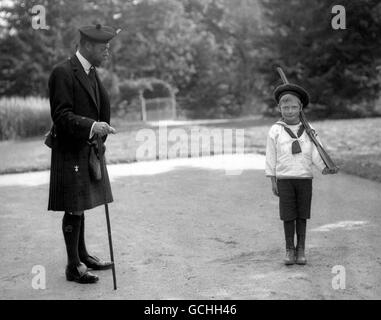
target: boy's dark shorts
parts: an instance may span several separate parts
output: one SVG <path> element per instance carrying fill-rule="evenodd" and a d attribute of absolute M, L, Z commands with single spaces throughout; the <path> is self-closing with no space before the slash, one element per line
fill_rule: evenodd
<path fill-rule="evenodd" d="M 280 220 L 286 221 L 293 220 L 297 218 L 310 219 L 311 208 L 312 190 L 312 179 L 278 179 L 277 184 L 279 195 L 279 204 Z"/>

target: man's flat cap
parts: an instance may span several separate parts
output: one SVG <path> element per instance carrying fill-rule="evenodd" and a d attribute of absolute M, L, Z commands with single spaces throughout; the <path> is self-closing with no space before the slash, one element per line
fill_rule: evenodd
<path fill-rule="evenodd" d="M 283 84 L 277 87 L 274 91 L 274 97 L 277 103 L 279 103 L 279 101 L 283 95 L 288 94 L 292 94 L 298 97 L 302 103 L 303 107 L 306 107 L 309 103 L 309 95 L 307 91 L 303 88 L 302 87 L 295 84 L 289 83 L 287 84 Z"/>
<path fill-rule="evenodd" d="M 90 40 L 95 42 L 106 43 L 108 42 L 120 32 L 120 29 L 115 29 L 111 27 L 107 26 L 102 26 L 100 23 L 96 25 L 83 26 L 79 28 L 79 30 L 80 34 L 84 36 Z"/>

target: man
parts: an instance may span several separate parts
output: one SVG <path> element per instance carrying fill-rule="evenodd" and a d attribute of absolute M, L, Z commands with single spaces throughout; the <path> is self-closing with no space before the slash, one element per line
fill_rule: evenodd
<path fill-rule="evenodd" d="M 109 55 L 109 42 L 117 33 L 113 28 L 99 25 L 93 26 L 85 26 L 80 28 L 80 42 L 78 51 L 70 58 L 54 68 L 49 79 L 49 89 L 51 114 L 54 125 L 53 130 L 49 199 L 48 210 L 57 211 L 64 211 L 62 227 L 67 253 L 66 280 L 81 283 L 95 283 L 100 279 L 87 269 L 104 270 L 112 267 L 112 262 L 107 262 L 88 254 L 85 243 L 85 222 L 84 211 L 106 203 L 111 203 L 113 199 L 106 166 L 104 165 L 102 178 L 99 173 L 100 165 L 99 158 L 105 150 L 104 143 L 108 134 L 116 132 L 110 125 L 110 105 L 108 95 L 97 75 L 96 70 Z M 99 140 L 101 147 L 101 151 L 96 147 Z"/>

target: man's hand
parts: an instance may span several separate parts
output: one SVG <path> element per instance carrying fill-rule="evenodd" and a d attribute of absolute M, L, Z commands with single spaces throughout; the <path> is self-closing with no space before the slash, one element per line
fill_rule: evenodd
<path fill-rule="evenodd" d="M 335 174 L 338 173 L 339 169 L 338 167 L 334 168 L 335 169 L 330 169 L 327 167 L 325 167 L 322 172 L 323 175 L 331 174 Z"/>
<path fill-rule="evenodd" d="M 106 122 L 96 122 L 93 127 L 93 133 L 96 134 L 101 137 L 111 133 L 111 134 L 115 134 L 116 132 L 116 131 L 113 127 L 109 126 Z"/>

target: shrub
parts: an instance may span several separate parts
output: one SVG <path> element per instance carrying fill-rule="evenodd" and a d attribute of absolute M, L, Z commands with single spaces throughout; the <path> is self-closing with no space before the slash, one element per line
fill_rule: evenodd
<path fill-rule="evenodd" d="M 18 97 L 6 98 L 0 98 L 0 140 L 30 137 L 44 134 L 51 128 L 51 121 L 49 103 L 48 99 L 37 97 L 30 97 L 24 98 Z"/>

